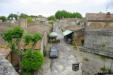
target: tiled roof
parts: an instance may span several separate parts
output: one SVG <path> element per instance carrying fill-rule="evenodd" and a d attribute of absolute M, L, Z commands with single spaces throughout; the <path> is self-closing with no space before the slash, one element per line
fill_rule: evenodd
<path fill-rule="evenodd" d="M 87 19 L 90 20 L 106 20 L 106 14 L 108 13 L 87 13 L 86 16 Z M 110 17 L 111 15 L 110 19 L 113 20 L 113 14 L 111 12 Z"/>

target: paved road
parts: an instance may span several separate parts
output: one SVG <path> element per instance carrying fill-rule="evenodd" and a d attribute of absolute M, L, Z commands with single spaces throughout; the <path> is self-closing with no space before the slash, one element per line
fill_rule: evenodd
<path fill-rule="evenodd" d="M 75 58 L 75 54 L 73 48 L 69 45 L 65 43 L 63 39 L 63 35 L 61 30 L 59 26 L 56 24 L 55 23 L 53 30 L 54 28 L 54 33 L 55 31 L 58 35 L 58 39 L 59 37 L 61 41 L 59 44 L 53 44 L 55 47 L 56 45 L 56 47 L 59 51 L 59 55 L 58 59 L 52 59 L 51 62 L 51 71 L 50 75 L 79 75 L 81 74 L 72 70 L 72 64 L 77 63 L 78 62 L 76 56 Z"/>
<path fill-rule="evenodd" d="M 82 75 L 81 72 L 82 71 L 78 71 L 76 72 L 72 70 L 72 64 L 77 63 L 78 62 L 76 56 L 75 55 L 75 51 L 71 45 L 65 43 L 63 39 L 63 34 L 59 26 L 55 23 L 55 25 L 53 27 L 54 30 L 52 30 L 58 34 L 58 38 L 62 41 L 61 42 L 57 44 L 51 44 L 54 45 L 59 51 L 59 57 L 56 59 L 49 59 L 47 56 L 45 59 L 45 63 L 42 68 L 43 69 L 41 69 L 38 71 L 36 72 L 39 72 L 35 74 L 38 75 Z"/>

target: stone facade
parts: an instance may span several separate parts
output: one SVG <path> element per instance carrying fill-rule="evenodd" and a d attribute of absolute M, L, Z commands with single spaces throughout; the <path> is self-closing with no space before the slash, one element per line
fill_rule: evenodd
<path fill-rule="evenodd" d="M 83 59 L 81 60 L 82 64 L 82 69 L 83 75 L 95 75 L 97 73 L 101 73 L 111 71 L 113 71 L 113 60 L 109 58 L 113 58 L 113 14 L 108 20 L 108 16 L 106 19 L 106 14 L 94 14 L 94 13 L 89 15 L 87 13 L 86 18 L 86 24 L 84 36 L 84 43 L 83 47 L 80 47 L 80 53 L 79 57 Z M 111 72 L 112 73 L 113 75 L 113 72 Z"/>
<path fill-rule="evenodd" d="M 84 38 L 84 45 L 82 49 L 81 50 L 87 51 L 93 53 L 95 53 L 111 57 L 113 57 L 113 46 L 112 48 L 113 44 L 113 32 L 112 28 L 113 30 L 113 24 L 112 26 L 113 22 L 113 19 L 104 19 L 106 18 L 102 19 L 100 17 L 98 21 L 98 19 L 94 19 L 95 18 L 91 19 L 87 19 L 86 21 L 86 24 Z M 88 16 L 87 14 L 86 18 Z"/>
<path fill-rule="evenodd" d="M 0 54 L 0 75 L 18 75 L 16 71 L 14 69 L 12 65 Z"/>

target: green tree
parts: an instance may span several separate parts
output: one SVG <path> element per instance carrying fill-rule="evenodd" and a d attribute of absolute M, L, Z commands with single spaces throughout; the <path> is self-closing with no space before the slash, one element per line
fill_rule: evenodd
<path fill-rule="evenodd" d="M 63 10 L 59 11 L 58 10 L 55 14 L 56 19 L 69 18 L 82 18 L 82 15 L 79 13 L 77 13 L 79 12 L 73 13 Z"/>
<path fill-rule="evenodd" d="M 8 19 L 4 16 L 0 16 L 0 20 L 2 20 L 2 22 L 8 21 L 6 20 Z"/>
<path fill-rule="evenodd" d="M 21 13 L 20 16 L 20 18 L 28 18 L 29 16 L 27 14 Z"/>
<path fill-rule="evenodd" d="M 49 19 L 47 20 L 54 20 L 52 21 L 56 20 L 55 16 L 51 16 L 47 18 Z"/>
<path fill-rule="evenodd" d="M 37 16 L 33 15 L 29 16 L 32 18 L 37 18 Z"/>
<path fill-rule="evenodd" d="M 73 17 L 78 18 L 82 18 L 82 15 L 78 12 L 72 14 L 75 16 Z"/>
<path fill-rule="evenodd" d="M 17 53 L 15 54 L 19 57 L 18 58 L 20 62 L 21 60 L 22 55 L 20 54 L 22 54 L 20 46 L 20 41 L 23 35 L 24 31 L 23 29 L 18 26 L 13 26 L 15 27 L 12 27 L 4 32 L 2 35 L 2 38 L 6 41 L 7 41 L 9 45 L 11 52 L 10 50 L 11 58 L 11 62 L 13 65 L 12 58 L 12 54 L 15 53 Z M 22 70 L 21 65 L 22 64 L 19 64 L 20 72 Z M 17 47 L 17 48 L 16 49 L 16 47 Z"/>
<path fill-rule="evenodd" d="M 22 39 L 24 39 L 24 45 L 27 46 L 31 41 L 32 45 L 32 48 L 30 49 L 31 55 L 30 53 L 31 57 L 33 56 L 37 56 L 33 54 L 36 52 L 33 51 L 35 47 L 38 40 L 41 40 L 42 36 L 42 35 L 38 33 L 30 34 L 25 35 L 24 38 L 23 37 L 24 31 L 21 27 L 17 26 L 15 26 L 10 28 L 4 32 L 3 33 L 2 35 L 1 35 L 4 40 L 8 42 L 11 52 L 10 51 L 11 57 L 11 61 L 12 59 L 12 54 L 15 53 L 18 57 L 19 63 L 19 67 L 20 75 L 22 75 L 22 67 L 21 63 L 23 56 L 26 56 L 26 54 L 24 54 L 24 50 L 21 50 L 21 45 L 20 44 L 22 43 L 19 43 L 23 40 Z M 37 61 L 39 59 L 34 59 L 34 61 Z M 22 48 L 25 49 L 25 48 L 26 47 Z M 12 61 L 11 62 L 13 65 Z M 31 64 L 33 64 L 32 62 Z"/>
<path fill-rule="evenodd" d="M 33 55 L 33 51 L 36 45 L 37 41 L 41 40 L 42 39 L 42 35 L 39 33 L 35 33 L 31 34 L 26 34 L 24 37 L 25 46 L 30 45 L 28 44 L 32 43 L 32 46 L 31 51 Z"/>
<path fill-rule="evenodd" d="M 30 23 L 34 22 L 33 21 L 32 18 L 28 17 L 30 18 L 27 18 L 27 22 Z"/>
<path fill-rule="evenodd" d="M 14 19 L 17 20 L 18 19 L 18 15 L 16 14 L 9 14 L 8 19 L 10 20 Z"/>

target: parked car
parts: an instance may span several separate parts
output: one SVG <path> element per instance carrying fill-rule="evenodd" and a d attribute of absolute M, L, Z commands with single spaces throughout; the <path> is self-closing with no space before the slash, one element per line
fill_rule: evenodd
<path fill-rule="evenodd" d="M 52 46 L 50 50 L 49 57 L 52 58 L 58 58 L 58 51 L 56 47 Z"/>

